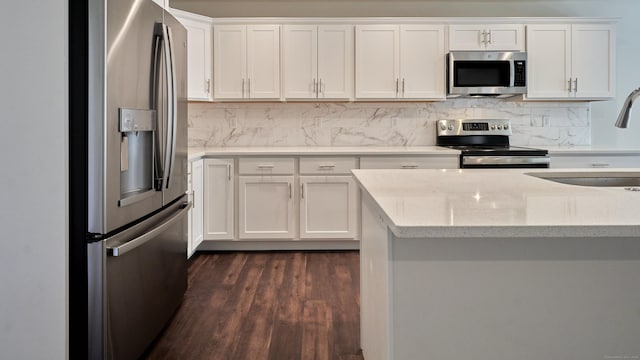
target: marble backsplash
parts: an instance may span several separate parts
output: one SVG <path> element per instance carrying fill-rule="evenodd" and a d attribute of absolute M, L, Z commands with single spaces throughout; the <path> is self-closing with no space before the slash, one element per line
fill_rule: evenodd
<path fill-rule="evenodd" d="M 418 146 L 435 144 L 435 122 L 439 119 L 480 119 L 484 118 L 511 119 L 513 131 L 511 145 L 587 145 L 591 143 L 590 103 L 529 102 L 494 99 L 450 99 L 443 102 L 406 102 L 398 103 L 386 102 L 328 103 L 324 102 L 310 103 L 213 103 L 195 102 L 189 103 L 189 147 L 210 146 L 368 146 Z"/>

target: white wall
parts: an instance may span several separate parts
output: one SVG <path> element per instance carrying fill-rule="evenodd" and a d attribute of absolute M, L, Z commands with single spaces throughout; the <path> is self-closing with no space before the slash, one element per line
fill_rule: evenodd
<path fill-rule="evenodd" d="M 213 17 L 245 17 L 264 16 L 273 17 L 296 16 L 344 16 L 348 17 L 367 16 L 507 16 L 618 17 L 617 52 L 617 99 L 610 101 L 594 102 L 592 106 L 592 144 L 599 145 L 640 146 L 640 116 L 636 112 L 630 129 L 618 129 L 613 126 L 618 112 L 627 94 L 640 85 L 640 42 L 637 37 L 640 32 L 640 1 L 634 0 L 496 0 L 492 1 L 474 0 L 451 0 L 445 1 L 411 0 L 390 1 L 386 0 L 237 0 L 171 0 L 172 7 Z"/>
<path fill-rule="evenodd" d="M 67 121 L 67 6 L 68 0 L 49 0 L 45 1 L 19 1 L 3 2 L 0 18 L 0 31 L 3 35 L 0 62 L 0 163 L 2 167 L 0 193 L 1 206 L 0 219 L 0 359 L 67 359 Z"/>

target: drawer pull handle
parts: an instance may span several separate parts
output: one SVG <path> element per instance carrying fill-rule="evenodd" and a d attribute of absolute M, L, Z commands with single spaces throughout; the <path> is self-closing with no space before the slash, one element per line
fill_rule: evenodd
<path fill-rule="evenodd" d="M 326 164 L 324 165 L 319 165 L 319 169 L 333 169 L 337 166 L 336 165 L 330 164 Z"/>
<path fill-rule="evenodd" d="M 261 170 L 266 170 L 275 168 L 273 164 L 259 164 L 261 165 L 257 165 L 257 168 Z"/>
<path fill-rule="evenodd" d="M 603 168 L 608 167 L 611 165 L 607 163 L 593 163 L 590 165 L 594 168 Z"/>
<path fill-rule="evenodd" d="M 414 164 L 402 164 L 401 167 L 403 169 L 417 169 L 418 167 L 418 165 Z"/>

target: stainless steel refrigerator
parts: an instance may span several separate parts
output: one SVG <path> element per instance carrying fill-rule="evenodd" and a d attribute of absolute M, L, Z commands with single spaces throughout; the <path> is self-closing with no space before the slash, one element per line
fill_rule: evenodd
<path fill-rule="evenodd" d="M 88 357 L 92 359 L 134 359 L 139 357 L 167 323 L 179 305 L 187 286 L 187 196 L 187 137 L 186 30 L 176 19 L 151 0 L 89 0 L 88 5 L 87 36 L 87 140 L 86 187 L 87 207 L 86 216 Z"/>

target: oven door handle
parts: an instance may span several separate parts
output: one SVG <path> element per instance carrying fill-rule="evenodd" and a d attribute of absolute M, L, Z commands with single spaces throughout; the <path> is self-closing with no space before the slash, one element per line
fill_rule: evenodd
<path fill-rule="evenodd" d="M 488 156 L 462 156 L 462 165 L 529 165 L 550 164 L 550 160 L 549 156 Z"/>

